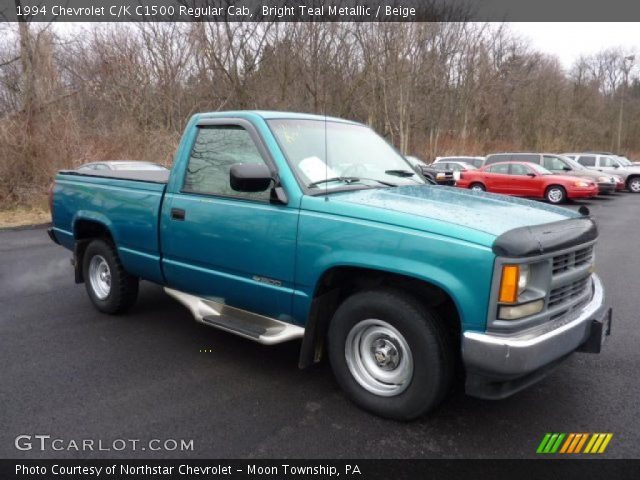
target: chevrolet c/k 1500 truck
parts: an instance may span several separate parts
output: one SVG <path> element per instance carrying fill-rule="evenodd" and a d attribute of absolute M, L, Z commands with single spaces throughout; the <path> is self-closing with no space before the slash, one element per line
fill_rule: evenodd
<path fill-rule="evenodd" d="M 52 190 L 52 240 L 73 251 L 76 283 L 84 282 L 91 301 L 100 312 L 122 313 L 136 301 L 139 278 L 162 285 L 168 294 L 184 304 L 199 322 L 269 345 L 301 338 L 300 367 L 308 366 L 327 356 L 340 386 L 355 403 L 377 414 L 396 419 L 412 419 L 434 408 L 451 389 L 455 379 L 463 379 L 467 394 L 483 398 L 503 398 L 535 382 L 574 351 L 598 352 L 611 324 L 611 310 L 606 306 L 602 283 L 594 273 L 594 248 L 598 231 L 591 217 L 568 210 L 523 200 L 428 184 L 388 143 L 364 125 L 340 119 L 281 112 L 240 111 L 197 114 L 188 122 L 170 172 L 132 171 L 59 171 Z"/>

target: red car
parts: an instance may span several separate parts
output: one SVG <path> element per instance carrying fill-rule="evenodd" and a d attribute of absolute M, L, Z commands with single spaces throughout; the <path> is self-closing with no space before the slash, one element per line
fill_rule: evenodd
<path fill-rule="evenodd" d="M 555 175 L 539 165 L 525 162 L 502 162 L 492 164 L 477 170 L 463 172 L 456 185 L 457 187 L 523 197 L 542 198 L 553 204 L 564 203 L 567 199 L 586 198 L 595 197 L 598 193 L 598 185 L 589 179 L 562 175 Z"/>

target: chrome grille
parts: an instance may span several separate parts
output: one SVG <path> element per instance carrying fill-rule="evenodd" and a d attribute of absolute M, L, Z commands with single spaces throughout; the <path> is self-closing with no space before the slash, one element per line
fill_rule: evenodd
<path fill-rule="evenodd" d="M 571 252 L 560 255 L 553 258 L 552 274 L 555 275 L 579 266 L 586 265 L 592 263 L 594 246 L 590 244 L 590 246 Z"/>

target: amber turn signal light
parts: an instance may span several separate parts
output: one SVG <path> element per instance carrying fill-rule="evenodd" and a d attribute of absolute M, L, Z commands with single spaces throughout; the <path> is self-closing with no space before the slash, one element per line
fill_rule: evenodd
<path fill-rule="evenodd" d="M 514 303 L 517 301 L 519 274 L 519 265 L 504 265 L 502 269 L 502 273 L 500 286 L 499 299 L 499 303 Z"/>

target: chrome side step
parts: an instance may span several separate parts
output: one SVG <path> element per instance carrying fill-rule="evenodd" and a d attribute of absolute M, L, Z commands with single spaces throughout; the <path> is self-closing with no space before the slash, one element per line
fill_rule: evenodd
<path fill-rule="evenodd" d="M 166 293 L 176 299 L 188 308 L 198 322 L 217 328 L 266 345 L 271 345 L 303 337 L 305 331 L 302 327 L 236 308 L 217 302 L 165 287 L 164 289 Z"/>

